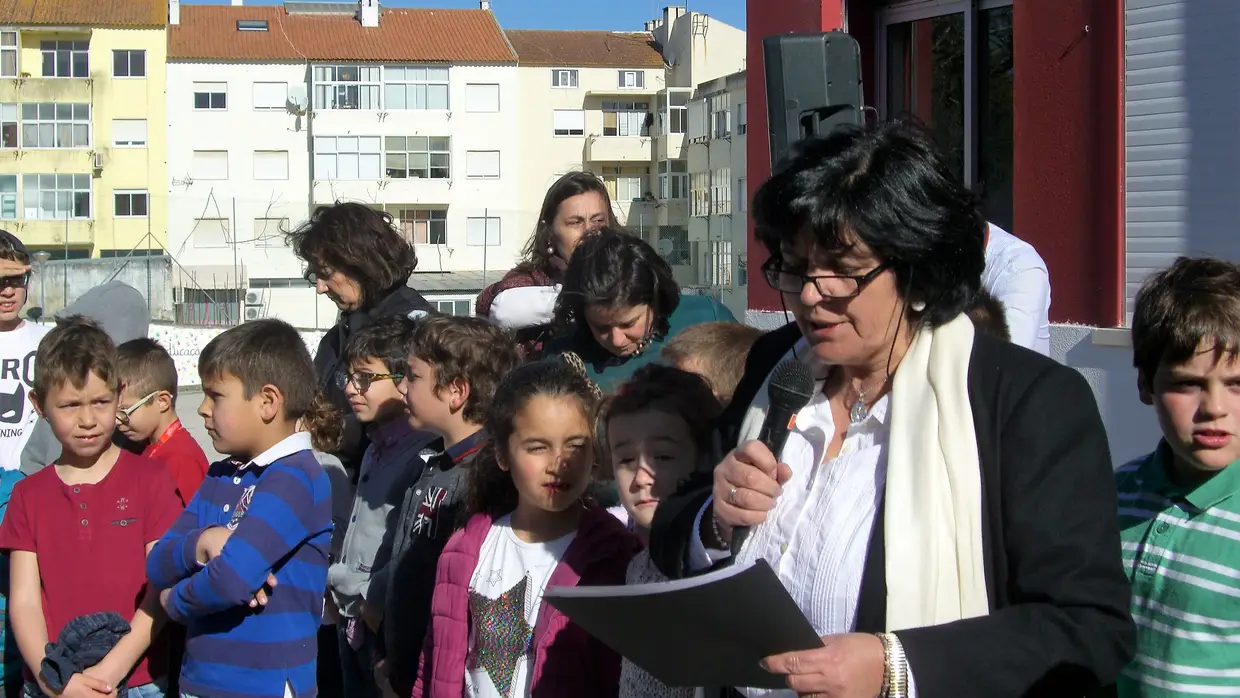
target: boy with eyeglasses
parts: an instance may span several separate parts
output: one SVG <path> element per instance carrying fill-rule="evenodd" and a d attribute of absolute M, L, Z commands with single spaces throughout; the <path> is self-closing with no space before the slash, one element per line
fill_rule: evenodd
<path fill-rule="evenodd" d="M 358 698 L 378 698 L 382 695 L 373 671 L 381 650 L 378 633 L 369 625 L 378 626 L 377 619 L 363 619 L 363 606 L 371 613 L 381 613 L 383 600 L 368 597 L 372 578 L 390 559 L 390 545 L 383 550 L 391 511 L 401 503 L 405 489 L 421 475 L 425 463 L 418 453 L 435 438 L 432 433 L 415 431 L 408 420 L 401 386 L 407 369 L 407 348 L 417 322 L 407 317 L 399 316 L 379 320 L 357 332 L 347 343 L 344 358 L 348 369 L 341 386 L 358 421 L 367 429 L 370 441 L 361 463 L 354 503 L 338 559 L 328 569 L 328 606 L 338 610 L 339 649 L 345 695 Z"/>
<path fill-rule="evenodd" d="M 46 326 L 26 321 L 20 314 L 27 301 L 27 289 L 31 271 L 30 257 L 23 243 L 8 231 L 0 230 L 0 470 L 19 470 L 21 454 L 38 418 L 27 394 L 33 388 L 35 356 L 38 345 L 50 328 Z"/>
<path fill-rule="evenodd" d="M 157 341 L 146 337 L 122 343 L 118 348 L 118 369 L 122 385 L 117 414 L 117 429 L 133 443 L 145 446 L 142 454 L 164 464 L 175 481 L 183 505 L 188 504 L 205 478 L 209 465 L 206 454 L 189 431 L 183 427 L 176 412 L 178 377 L 173 359 Z"/>

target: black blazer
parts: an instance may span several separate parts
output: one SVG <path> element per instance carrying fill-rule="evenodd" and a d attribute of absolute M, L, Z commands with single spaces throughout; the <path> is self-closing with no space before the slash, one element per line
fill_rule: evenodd
<path fill-rule="evenodd" d="M 899 632 L 921 698 L 1075 698 L 1112 683 L 1134 654 L 1135 628 L 1129 612 L 1130 588 L 1122 565 L 1115 485 L 1107 439 L 1093 394 L 1079 373 L 1035 352 L 977 333 L 967 374 L 982 473 L 983 553 L 991 614 L 985 617 Z M 650 552 L 656 565 L 672 579 L 688 576 L 687 560 L 694 518 L 711 493 L 711 472 L 699 471 L 677 494 L 659 505 L 652 528 Z M 719 420 L 722 444 L 734 448 L 745 412 L 771 370 L 801 336 L 794 323 L 761 337 L 750 352 L 744 376 L 732 403 Z M 882 632 L 885 626 L 886 598 L 883 511 L 881 502 L 865 562 L 857 614 L 857 632 Z"/>

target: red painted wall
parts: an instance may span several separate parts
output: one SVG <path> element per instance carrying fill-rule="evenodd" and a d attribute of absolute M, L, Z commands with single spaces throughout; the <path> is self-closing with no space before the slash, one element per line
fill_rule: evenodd
<path fill-rule="evenodd" d="M 828 31 L 842 27 L 844 0 L 747 0 L 747 64 L 746 87 L 747 113 L 747 183 L 749 199 L 770 174 L 770 159 L 762 37 L 784 33 Z M 765 310 L 780 310 L 780 296 L 770 288 L 762 278 L 759 269 L 768 256 L 765 250 L 754 238 L 752 222 L 750 220 L 748 250 L 748 300 L 750 309 Z"/>
<path fill-rule="evenodd" d="M 1013 12 L 1015 61 L 1014 128 L 1014 232 L 1035 246 L 1047 263 L 1052 281 L 1052 320 L 1109 326 L 1122 321 L 1123 277 L 1123 0 L 1015 0 Z M 761 37 L 785 31 L 825 31 L 840 26 L 842 0 L 749 0 L 748 25 L 748 180 L 751 193 L 770 175 L 761 48 Z M 861 44 L 867 103 L 875 105 L 877 0 L 848 0 L 849 31 Z M 779 310 L 779 299 L 762 280 L 757 270 L 767 254 L 751 235 L 749 245 L 749 303 L 756 310 Z"/>

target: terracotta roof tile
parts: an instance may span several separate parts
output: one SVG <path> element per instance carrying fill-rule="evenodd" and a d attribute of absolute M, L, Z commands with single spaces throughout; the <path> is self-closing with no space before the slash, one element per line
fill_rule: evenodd
<path fill-rule="evenodd" d="M 383 9 L 378 27 L 362 27 L 355 15 L 289 13 L 281 6 L 239 6 L 181 5 L 181 24 L 169 27 L 168 59 L 230 60 L 235 61 L 370 61 L 499 64 L 516 63 L 516 56 L 491 12 L 478 9 Z M 267 20 L 268 31 L 237 31 L 237 20 Z"/>
<path fill-rule="evenodd" d="M 507 30 L 506 33 L 522 65 L 579 67 L 660 68 L 665 65 L 657 45 L 649 33 L 638 32 L 525 30 Z"/>
<path fill-rule="evenodd" d="M 163 27 L 167 19 L 167 0 L 0 0 L 0 24 L 14 26 L 43 25 L 117 27 Z"/>

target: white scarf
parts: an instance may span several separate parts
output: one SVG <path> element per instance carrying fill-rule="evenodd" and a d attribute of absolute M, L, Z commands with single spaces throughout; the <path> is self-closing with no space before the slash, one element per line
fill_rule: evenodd
<path fill-rule="evenodd" d="M 941 624 L 989 614 L 983 559 L 980 466 L 967 380 L 974 336 L 973 324 L 964 314 L 935 330 L 918 332 L 899 366 L 891 389 L 890 435 L 887 448 L 884 527 L 887 604 L 886 629 L 890 631 Z M 767 393 L 769 374 L 750 406 L 741 425 L 739 442 L 756 439 L 769 406 Z M 802 340 L 802 361 L 811 361 Z"/>

